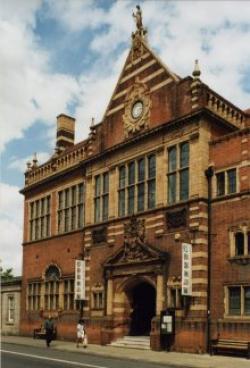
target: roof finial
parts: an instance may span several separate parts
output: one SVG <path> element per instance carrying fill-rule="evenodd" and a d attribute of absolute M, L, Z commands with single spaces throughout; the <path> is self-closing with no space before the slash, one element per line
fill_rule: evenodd
<path fill-rule="evenodd" d="M 37 167 L 38 165 L 37 154 L 35 151 L 33 158 L 32 162 L 33 160 L 33 168 Z"/>
<path fill-rule="evenodd" d="M 197 60 L 196 58 L 195 63 L 194 69 L 192 74 L 195 79 L 198 79 L 200 77 L 201 73 L 198 62 L 198 58 Z"/>
<path fill-rule="evenodd" d="M 27 164 L 27 171 L 31 171 L 31 169 L 32 165 L 30 161 L 27 161 L 26 166 Z"/>
<path fill-rule="evenodd" d="M 147 31 L 143 26 L 142 19 L 142 12 L 140 6 L 141 5 L 136 5 L 136 13 L 133 12 L 132 15 L 135 18 L 136 26 L 137 29 L 135 33 L 138 34 L 143 37 L 144 36 L 146 35 Z"/>

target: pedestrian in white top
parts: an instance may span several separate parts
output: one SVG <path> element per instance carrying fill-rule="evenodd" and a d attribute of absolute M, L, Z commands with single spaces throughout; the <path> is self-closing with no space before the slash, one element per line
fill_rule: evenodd
<path fill-rule="evenodd" d="M 76 333 L 77 331 L 77 339 L 76 343 L 77 343 L 76 347 L 78 348 L 79 347 L 79 343 L 83 343 L 84 332 L 84 328 L 83 321 L 81 320 L 79 320 L 77 326 Z"/>

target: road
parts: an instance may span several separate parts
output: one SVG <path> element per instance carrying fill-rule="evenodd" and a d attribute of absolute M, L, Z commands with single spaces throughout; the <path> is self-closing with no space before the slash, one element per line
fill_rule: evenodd
<path fill-rule="evenodd" d="M 28 368 L 32 367 L 37 368 L 68 368 L 72 367 L 87 368 L 163 368 L 161 367 L 169 368 L 173 368 L 173 366 L 149 362 L 135 361 L 127 359 L 120 359 L 94 355 L 80 350 L 74 353 L 70 352 L 54 350 L 53 348 L 42 348 L 2 343 L 1 351 L 2 359 L 2 367 L 7 368 Z M 131 349 L 131 355 L 134 353 Z"/>

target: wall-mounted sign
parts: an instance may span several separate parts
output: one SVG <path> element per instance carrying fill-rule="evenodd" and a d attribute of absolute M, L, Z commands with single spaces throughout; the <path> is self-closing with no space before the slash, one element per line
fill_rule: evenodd
<path fill-rule="evenodd" d="M 191 296 L 192 294 L 192 245 L 187 243 L 182 243 L 182 295 L 187 296 Z"/>
<path fill-rule="evenodd" d="M 75 293 L 74 291 L 75 300 L 84 300 L 85 298 L 85 260 L 76 260 L 75 263 Z"/>

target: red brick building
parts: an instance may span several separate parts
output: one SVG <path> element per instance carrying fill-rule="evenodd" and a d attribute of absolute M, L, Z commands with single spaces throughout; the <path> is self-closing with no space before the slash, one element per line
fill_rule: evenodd
<path fill-rule="evenodd" d="M 39 166 L 35 158 L 25 172 L 24 203 L 23 276 L 21 314 L 21 332 L 30 336 L 46 315 L 52 314 L 56 319 L 59 338 L 73 339 L 82 303 L 74 301 L 75 273 L 75 259 L 85 259 L 85 299 L 83 305 L 83 315 L 87 325 L 89 342 L 107 344 L 125 335 L 150 336 L 151 349 L 161 349 L 161 312 L 168 310 L 174 313 L 174 335 L 169 342 L 172 350 L 204 352 L 211 337 L 247 337 L 250 333 L 250 140 L 250 113 L 243 111 L 202 83 L 197 62 L 192 77 L 181 78 L 165 66 L 153 52 L 147 42 L 145 28 L 137 21 L 137 29 L 132 35 L 132 45 L 102 121 L 91 126 L 89 137 L 78 144 L 74 143 L 74 119 L 63 114 L 57 116 L 57 141 L 55 153 L 48 162 Z M 192 268 L 188 280 L 191 284 L 191 292 L 186 293 L 183 279 L 182 243 L 192 244 Z"/>

